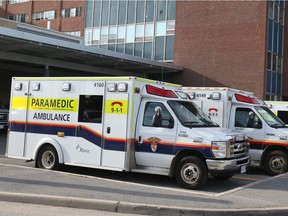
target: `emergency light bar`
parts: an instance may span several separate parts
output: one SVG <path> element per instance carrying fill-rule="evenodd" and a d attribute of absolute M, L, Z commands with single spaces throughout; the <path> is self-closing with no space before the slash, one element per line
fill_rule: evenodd
<path fill-rule="evenodd" d="M 178 98 L 178 96 L 171 90 L 167 90 L 163 89 L 150 85 L 146 85 L 146 90 L 148 94 L 164 97 L 174 98 Z"/>
<path fill-rule="evenodd" d="M 260 104 L 258 100 L 256 98 L 248 97 L 243 95 L 237 94 L 235 94 L 236 100 L 240 102 L 243 102 L 253 104 Z"/>

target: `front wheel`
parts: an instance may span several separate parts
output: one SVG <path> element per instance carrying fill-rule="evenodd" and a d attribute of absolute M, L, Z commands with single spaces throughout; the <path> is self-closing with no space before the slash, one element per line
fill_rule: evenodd
<path fill-rule="evenodd" d="M 267 154 L 265 158 L 265 168 L 268 174 L 272 175 L 276 175 L 287 172 L 288 170 L 288 157 L 286 153 L 282 151 L 272 151 Z"/>
<path fill-rule="evenodd" d="M 175 174 L 178 184 L 185 188 L 192 189 L 198 189 L 205 185 L 206 182 L 208 178 L 208 172 L 204 162 L 199 158 L 194 156 L 189 156 L 181 159 L 178 163 L 176 167 Z"/>
<path fill-rule="evenodd" d="M 52 146 L 48 145 L 43 147 L 42 147 L 39 152 L 36 161 L 35 166 L 38 168 L 53 170 L 55 170 L 59 168 L 59 160 L 58 155 L 56 149 Z"/>

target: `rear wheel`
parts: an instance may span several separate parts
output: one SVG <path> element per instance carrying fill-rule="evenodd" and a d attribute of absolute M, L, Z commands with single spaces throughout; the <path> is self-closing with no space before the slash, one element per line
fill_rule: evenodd
<path fill-rule="evenodd" d="M 53 146 L 49 145 L 45 145 L 47 146 L 42 147 L 39 152 L 36 161 L 35 166 L 39 168 L 52 170 L 59 169 L 59 160 L 58 155 L 56 150 Z"/>
<path fill-rule="evenodd" d="M 179 184 L 180 185 L 185 188 L 193 189 L 197 189 L 202 187 L 206 182 L 208 178 L 208 172 L 204 162 L 199 158 L 197 157 L 192 156 L 188 156 L 181 159 L 178 163 L 176 167 L 175 173 L 176 179 Z"/>
<path fill-rule="evenodd" d="M 268 174 L 272 175 L 276 175 L 287 172 L 288 170 L 288 157 L 286 153 L 282 151 L 272 151 L 267 154 L 265 158 L 265 168 Z"/>

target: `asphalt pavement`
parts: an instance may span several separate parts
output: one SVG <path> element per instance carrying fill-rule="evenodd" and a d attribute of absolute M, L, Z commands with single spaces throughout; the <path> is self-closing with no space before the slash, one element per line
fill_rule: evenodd
<path fill-rule="evenodd" d="M 138 183 L 128 181 L 125 177 L 128 173 L 120 174 L 121 178 L 117 180 L 109 178 L 108 172 L 100 177 L 92 175 L 70 173 L 66 171 L 52 171 L 33 168 L 32 164 L 23 166 L 22 163 L 0 156 L 0 201 L 37 204 L 54 206 L 106 211 L 111 212 L 125 214 L 154 215 L 163 215 L 167 216 L 172 215 L 220 215 L 224 216 L 243 215 L 288 215 L 288 173 L 259 180 L 237 187 L 222 191 L 214 192 L 188 190 L 177 187 L 170 187 L 157 185 Z M 3 143 L 0 138 L 0 152 L 3 152 Z M 219 181 L 215 181 L 215 187 L 221 185 Z M 213 186 L 213 181 L 210 181 L 210 187 Z M 142 175 L 147 179 L 150 175 Z M 233 181 L 233 179 L 227 181 Z"/>

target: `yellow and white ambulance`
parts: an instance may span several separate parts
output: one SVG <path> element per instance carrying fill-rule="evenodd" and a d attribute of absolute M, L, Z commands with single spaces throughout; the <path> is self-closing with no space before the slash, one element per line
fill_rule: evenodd
<path fill-rule="evenodd" d="M 286 124 L 288 125 L 288 101 L 265 101 L 265 102 L 270 109 Z"/>
<path fill-rule="evenodd" d="M 56 169 L 62 164 L 113 170 L 160 174 L 170 176 L 174 176 L 182 187 L 195 189 L 201 187 L 206 183 L 209 173 L 216 178 L 229 178 L 235 173 L 245 172 L 250 160 L 248 154 L 249 144 L 244 133 L 232 133 L 219 127 L 214 123 L 196 106 L 188 99 L 188 95 L 181 90 L 181 86 L 157 81 L 133 77 L 63 77 L 51 78 L 41 77 L 39 78 L 12 78 L 7 154 L 8 157 L 29 160 L 35 160 L 36 167 L 47 169 Z"/>
<path fill-rule="evenodd" d="M 267 106 L 263 101 L 255 97 L 253 93 L 230 88 L 206 87 L 182 87 L 183 91 L 189 94 L 193 102 L 195 102 L 205 113 L 209 115 L 211 119 L 222 127 L 244 133 L 249 137 L 250 145 L 249 153 L 251 157 L 251 165 L 263 166 L 269 174 L 274 175 L 280 174 L 288 171 L 288 126 L 283 123 Z"/>

